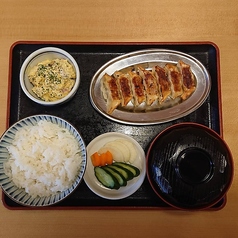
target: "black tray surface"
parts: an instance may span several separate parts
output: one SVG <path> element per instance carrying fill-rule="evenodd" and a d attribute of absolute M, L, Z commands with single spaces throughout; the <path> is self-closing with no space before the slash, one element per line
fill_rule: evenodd
<path fill-rule="evenodd" d="M 219 61 L 219 55 L 218 48 L 213 44 L 208 42 L 202 43 L 176 43 L 172 44 L 162 43 L 71 43 L 49 42 L 17 42 L 11 47 L 10 54 L 9 81 L 9 95 L 8 116 L 7 120 L 8 126 L 25 117 L 37 114 L 50 114 L 61 117 L 73 124 L 79 131 L 84 140 L 86 145 L 96 137 L 107 132 L 120 132 L 132 137 L 139 143 L 146 152 L 150 143 L 157 134 L 170 125 L 183 122 L 194 122 L 202 124 L 211 128 L 222 136 L 222 130 L 220 96 Z M 180 51 L 189 54 L 202 62 L 207 69 L 211 77 L 212 83 L 211 91 L 205 103 L 198 109 L 192 113 L 182 118 L 173 121 L 155 125 L 141 126 L 135 126 L 114 122 L 104 117 L 93 108 L 90 102 L 89 95 L 89 88 L 92 77 L 100 67 L 108 61 L 123 54 L 138 50 L 150 49 L 148 48 L 166 49 Z M 74 98 L 65 104 L 59 106 L 49 107 L 39 105 L 28 99 L 20 88 L 19 77 L 20 68 L 27 56 L 34 51 L 40 48 L 49 46 L 62 48 L 67 51 L 74 57 L 78 64 L 81 72 L 81 81 L 79 89 Z M 133 209 L 142 209 L 171 208 L 157 197 L 150 186 L 147 177 L 144 182 L 137 192 L 127 198 L 116 200 L 108 200 L 99 197 L 92 192 L 83 181 L 79 186 L 75 192 L 62 202 L 54 206 L 48 207 L 48 209 L 88 209 L 92 208 Z M 10 209 L 27 209 L 14 202 L 3 193 L 2 199 L 5 206 Z M 222 208 L 226 202 L 226 198 L 224 198 L 212 208 L 215 209 Z"/>

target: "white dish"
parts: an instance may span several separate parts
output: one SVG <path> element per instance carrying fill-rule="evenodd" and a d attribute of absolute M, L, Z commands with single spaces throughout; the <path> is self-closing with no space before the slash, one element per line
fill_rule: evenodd
<path fill-rule="evenodd" d="M 114 200 L 121 199 L 125 198 L 131 195 L 139 189 L 143 182 L 146 174 L 146 166 L 145 155 L 144 151 L 137 141 L 130 137 L 124 134 L 115 132 L 110 132 L 101 135 L 97 137 L 88 144 L 87 149 L 87 157 L 88 161 L 84 177 L 84 180 L 90 190 L 102 198 Z M 104 144 L 115 139 L 126 139 L 130 141 L 134 144 L 137 149 L 138 153 L 138 157 L 136 161 L 134 161 L 133 165 L 140 169 L 140 176 L 136 177 L 129 181 L 125 187 L 121 187 L 117 190 L 105 188 L 97 179 L 94 173 L 94 167 L 92 164 L 90 156 L 95 152 L 99 150 Z"/>
<path fill-rule="evenodd" d="M 80 83 L 80 71 L 78 65 L 76 61 L 71 54 L 70 54 L 62 49 L 54 47 L 44 47 L 33 52 L 29 55 L 23 63 L 21 67 L 20 74 L 20 84 L 23 91 L 26 95 L 28 98 L 37 103 L 46 106 L 53 106 L 65 103 L 66 102 L 73 98 L 73 97 L 76 93 L 79 87 Z M 33 92 L 32 90 L 33 86 L 30 82 L 28 78 L 28 74 L 32 68 L 38 64 L 39 63 L 46 60 L 53 60 L 56 59 L 66 59 L 72 65 L 75 70 L 76 76 L 75 83 L 73 87 L 69 93 L 64 97 L 55 101 L 44 101 L 36 96 Z"/>

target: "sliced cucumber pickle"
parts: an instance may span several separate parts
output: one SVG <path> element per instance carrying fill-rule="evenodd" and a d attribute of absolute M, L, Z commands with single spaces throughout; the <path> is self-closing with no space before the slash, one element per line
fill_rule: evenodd
<path fill-rule="evenodd" d="M 102 166 L 104 167 L 100 167 L 103 169 L 112 176 L 116 179 L 117 179 L 118 182 L 120 186 L 126 186 L 127 184 L 127 180 L 122 176 L 124 175 L 122 175 L 112 168 L 110 168 L 107 166 Z"/>
<path fill-rule="evenodd" d="M 94 169 L 95 175 L 99 182 L 103 184 L 102 185 L 108 188 L 113 189 L 119 189 L 120 187 L 120 185 L 117 180 L 103 169 L 100 167 L 94 167 Z"/>
<path fill-rule="evenodd" d="M 139 176 L 140 172 L 140 170 L 136 167 L 130 164 L 129 164 L 122 162 L 115 162 L 112 164 L 99 167 L 100 166 L 94 168 L 95 175 L 99 182 L 104 186 L 111 189 L 118 189 L 123 186 L 127 186 L 127 181 L 131 180 L 135 177 Z"/>
<path fill-rule="evenodd" d="M 134 178 L 134 174 L 129 170 L 125 168 L 123 168 L 119 166 L 113 165 L 116 163 L 114 163 L 110 165 L 107 165 L 108 167 L 113 169 L 117 171 L 119 173 L 128 181 Z"/>
<path fill-rule="evenodd" d="M 119 166 L 121 167 L 129 170 L 133 173 L 134 177 L 136 177 L 140 174 L 140 170 L 136 167 L 130 164 L 121 162 L 115 162 L 114 165 Z"/>

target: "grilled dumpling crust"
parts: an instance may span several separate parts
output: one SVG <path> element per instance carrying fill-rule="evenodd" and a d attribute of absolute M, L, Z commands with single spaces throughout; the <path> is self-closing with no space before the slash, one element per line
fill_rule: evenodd
<path fill-rule="evenodd" d="M 146 97 L 143 82 L 143 80 L 140 75 L 139 76 L 136 72 L 130 71 L 128 72 L 130 83 L 131 83 L 131 87 L 133 95 L 133 102 L 134 106 L 138 106 L 142 103 L 146 101 Z"/>
<path fill-rule="evenodd" d="M 131 88 L 130 81 L 127 74 L 124 74 L 118 71 L 117 71 L 113 74 L 116 79 L 117 77 L 117 81 L 118 83 L 119 89 L 121 96 L 121 106 L 125 106 L 130 102 L 133 97 Z"/>
<path fill-rule="evenodd" d="M 152 73 L 152 72 L 141 67 L 138 67 L 138 71 L 140 76 L 142 77 L 144 86 L 145 87 L 146 95 L 146 104 L 148 105 L 152 105 L 152 103 L 156 101 L 159 97 L 159 93 L 157 84 L 155 76 Z"/>
<path fill-rule="evenodd" d="M 146 69 L 140 66 L 137 66 L 137 71 L 115 71 L 112 76 L 111 76 L 106 73 L 101 80 L 101 91 L 106 102 L 107 108 L 107 113 L 110 114 L 119 106 L 126 107 L 130 101 L 135 107 L 139 107 L 142 103 L 143 107 L 151 106 L 156 109 L 159 104 L 165 102 L 166 98 L 174 99 L 179 98 L 179 101 L 186 100 L 196 89 L 196 79 L 194 74 L 192 73 L 191 66 L 180 60 L 179 60 L 177 64 L 172 63 L 168 63 L 163 67 L 156 65 L 151 68 L 153 69 Z M 157 110 L 161 110 L 159 106 Z"/>
<path fill-rule="evenodd" d="M 107 105 L 107 112 L 110 114 L 120 105 L 121 101 L 121 99 L 117 82 L 117 79 L 114 77 L 107 74 L 105 74 L 101 82 L 101 89 L 103 93 L 104 98 L 106 99 Z"/>
<path fill-rule="evenodd" d="M 161 97 L 160 103 L 161 102 L 163 102 L 170 96 L 171 92 L 171 84 L 169 80 L 165 70 L 164 69 L 164 68 L 158 66 L 154 66 L 152 70 L 152 71 L 155 76 L 156 77 L 158 86 L 160 91 Z"/>
<path fill-rule="evenodd" d="M 168 78 L 171 84 L 171 97 L 174 99 L 179 96 L 181 96 L 183 92 L 182 83 L 182 75 L 179 71 L 176 65 L 174 65 L 169 63 L 165 65 L 164 69 L 165 69 L 168 76 Z"/>
<path fill-rule="evenodd" d="M 185 100 L 195 91 L 196 87 L 196 83 L 195 78 L 191 70 L 190 65 L 187 64 L 180 60 L 179 59 L 177 66 L 182 75 L 182 81 L 183 91 L 184 91 L 182 95 L 181 96 L 182 99 Z"/>

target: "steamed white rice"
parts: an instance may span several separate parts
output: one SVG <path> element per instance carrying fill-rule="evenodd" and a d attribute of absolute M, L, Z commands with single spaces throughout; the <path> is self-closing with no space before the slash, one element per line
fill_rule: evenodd
<path fill-rule="evenodd" d="M 7 148 L 9 152 L 10 156 L 9 160 L 4 165 L 5 172 L 19 188 L 24 188 L 27 193 L 33 197 L 40 196 L 48 196 L 68 189 L 73 183 L 78 173 L 82 159 L 79 146 L 77 141 L 66 129 L 62 128 L 57 125 L 41 119 L 35 126 L 29 126 L 19 129 L 16 134 L 11 146 Z"/>

